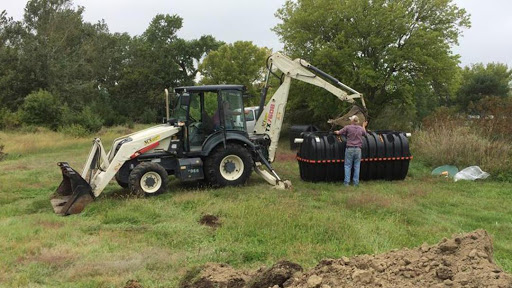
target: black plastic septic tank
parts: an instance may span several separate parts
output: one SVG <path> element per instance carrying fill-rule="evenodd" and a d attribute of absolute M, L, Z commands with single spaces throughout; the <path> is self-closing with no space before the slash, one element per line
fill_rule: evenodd
<path fill-rule="evenodd" d="M 290 149 L 292 150 L 296 150 L 299 146 L 298 144 L 294 143 L 294 139 L 296 138 L 300 138 L 301 133 L 304 132 L 314 132 L 320 130 L 314 125 L 292 125 L 289 129 L 289 135 Z"/>
<path fill-rule="evenodd" d="M 363 138 L 362 154 L 360 176 L 360 180 L 376 180 L 380 179 L 391 180 L 404 180 L 408 171 L 409 163 L 412 158 L 409 149 L 408 140 L 404 132 L 392 131 L 376 131 L 367 133 Z M 297 155 L 301 179 L 305 181 L 316 182 L 335 182 L 344 180 L 344 159 L 346 142 L 339 137 L 326 132 L 308 132 L 302 134 L 303 142 Z"/>
<path fill-rule="evenodd" d="M 319 182 L 327 182 L 338 181 L 344 177 L 344 172 L 342 160 L 344 157 L 344 152 L 346 143 L 338 140 L 336 136 L 325 132 L 306 132 L 301 135 L 304 141 L 300 146 L 300 149 L 297 156 L 301 178 L 306 181 Z"/>

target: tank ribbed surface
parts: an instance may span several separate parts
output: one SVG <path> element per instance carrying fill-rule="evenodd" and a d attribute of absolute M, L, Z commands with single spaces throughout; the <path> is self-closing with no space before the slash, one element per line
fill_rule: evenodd
<path fill-rule="evenodd" d="M 412 158 L 409 149 L 409 144 L 405 133 L 394 131 L 377 131 L 368 133 L 363 138 L 362 155 L 360 173 L 360 179 L 364 181 L 373 180 L 404 180 L 408 171 L 409 163 Z M 341 140 L 334 135 L 324 132 L 307 132 L 302 134 L 304 141 L 301 145 L 297 156 L 301 179 L 305 181 L 316 182 L 332 182 L 343 181 L 344 177 L 344 162 L 346 142 Z"/>

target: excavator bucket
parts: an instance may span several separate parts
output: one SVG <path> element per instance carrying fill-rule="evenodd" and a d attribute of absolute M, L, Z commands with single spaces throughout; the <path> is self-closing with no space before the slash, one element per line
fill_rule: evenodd
<path fill-rule="evenodd" d="M 350 111 L 341 116 L 337 117 L 339 118 L 329 120 L 328 123 L 339 126 L 345 126 L 350 124 L 351 122 L 348 118 L 354 115 L 357 115 L 361 124 L 365 121 L 368 121 L 368 117 L 366 109 L 356 105 L 354 105 L 350 110 Z"/>
<path fill-rule="evenodd" d="M 91 187 L 87 181 L 83 179 L 79 173 L 69 166 L 67 162 L 59 162 L 58 165 L 61 169 L 63 179 L 59 186 L 51 198 L 51 202 L 55 213 L 65 216 L 67 215 L 80 213 L 85 207 L 85 206 L 94 201 L 94 195 Z"/>

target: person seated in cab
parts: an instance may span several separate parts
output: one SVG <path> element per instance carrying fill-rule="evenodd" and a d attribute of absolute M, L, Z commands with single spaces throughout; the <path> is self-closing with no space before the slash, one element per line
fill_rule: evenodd
<path fill-rule="evenodd" d="M 234 122 L 233 116 L 240 115 L 241 115 L 241 112 L 239 111 L 232 110 L 228 101 L 223 101 L 222 105 L 222 110 L 224 114 L 225 123 L 226 129 L 233 129 L 234 125 L 233 124 L 233 120 Z M 221 129 L 220 113 L 222 112 L 218 108 L 213 117 L 214 129 L 217 130 Z"/>

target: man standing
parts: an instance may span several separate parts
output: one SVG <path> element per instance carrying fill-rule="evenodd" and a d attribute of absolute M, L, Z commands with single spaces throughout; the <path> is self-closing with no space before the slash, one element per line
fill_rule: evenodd
<path fill-rule="evenodd" d="M 333 133 L 340 135 L 345 135 L 347 139 L 346 146 L 345 154 L 344 171 L 345 169 L 344 185 L 348 186 L 350 182 L 352 166 L 354 169 L 353 182 L 354 186 L 358 186 L 359 184 L 360 164 L 361 158 L 362 136 L 366 135 L 366 129 L 367 121 L 363 122 L 363 126 L 358 126 L 359 120 L 358 116 L 354 115 L 349 117 L 351 124 L 346 126 L 340 130 Z"/>

